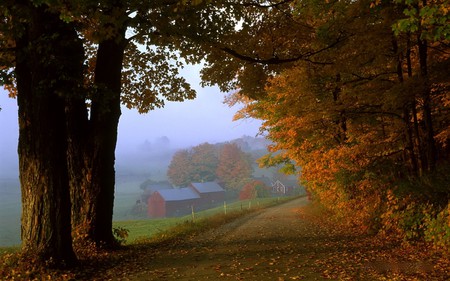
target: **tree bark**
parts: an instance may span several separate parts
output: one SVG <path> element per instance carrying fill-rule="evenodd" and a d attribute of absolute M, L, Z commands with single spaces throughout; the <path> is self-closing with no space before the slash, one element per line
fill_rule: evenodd
<path fill-rule="evenodd" d="M 420 70 L 420 76 L 423 82 L 422 97 L 422 107 L 424 127 L 424 137 L 425 153 L 424 157 L 426 160 L 424 167 L 427 171 L 434 171 L 436 166 L 437 157 L 437 153 L 436 146 L 434 138 L 434 132 L 432 116 L 431 92 L 429 83 L 428 72 L 428 51 L 427 40 L 420 38 L 420 33 L 418 36 L 418 47 Z M 424 6 L 426 3 L 424 0 Z"/>
<path fill-rule="evenodd" d="M 77 34 L 71 25 L 60 20 L 58 15 L 48 12 L 45 5 L 37 7 L 26 0 L 15 4 L 12 15 L 16 27 L 19 31 L 15 33 L 16 49 L 16 61 L 15 72 L 17 81 L 19 116 L 19 143 L 18 148 L 20 177 L 22 197 L 22 246 L 25 256 L 32 256 L 43 262 L 51 261 L 56 265 L 66 265 L 74 263 L 76 259 L 72 246 L 70 214 L 71 209 L 66 154 L 67 148 L 65 106 L 66 95 L 76 94 L 82 75 L 83 51 L 80 46 Z"/>
<path fill-rule="evenodd" d="M 121 113 L 120 108 L 121 76 L 124 53 L 126 44 L 125 35 L 125 27 L 113 38 L 106 39 L 100 42 L 98 47 L 94 82 L 95 88 L 92 94 L 92 101 L 90 119 L 88 119 L 86 110 L 80 112 L 81 101 L 73 101 L 70 125 L 71 137 L 74 141 L 69 147 L 69 165 L 71 173 L 72 199 L 73 203 L 72 220 L 77 237 L 85 241 L 91 241 L 100 246 L 113 247 L 116 243 L 113 235 L 112 227 L 115 181 L 115 149 L 117 140 L 118 124 Z"/>
<path fill-rule="evenodd" d="M 410 163 L 409 167 L 409 171 L 412 176 L 416 176 L 419 174 L 417 161 L 416 156 L 414 150 L 414 143 L 412 126 L 411 121 L 410 107 L 412 106 L 410 101 L 407 101 L 403 106 L 403 118 L 405 126 L 404 129 L 404 136 L 405 150 L 404 157 L 405 161 Z M 396 69 L 398 81 L 402 85 L 404 81 L 403 64 L 403 54 L 399 50 L 397 39 L 394 35 L 392 38 L 393 51 L 397 58 L 397 64 Z M 412 100 L 416 99 L 413 95 Z"/>
<path fill-rule="evenodd" d="M 335 121 L 334 121 L 337 126 L 337 132 L 335 135 L 335 139 L 338 143 L 339 144 L 344 144 L 347 139 L 347 121 L 345 109 L 339 109 L 338 112 L 338 116 L 337 116 Z M 340 83 L 341 83 L 341 76 L 339 72 L 337 75 L 336 73 L 336 81 L 335 79 L 336 86 L 333 91 L 333 100 L 335 105 L 339 107 L 343 106 L 342 105 L 342 102 L 338 99 L 340 99 L 341 90 L 342 91 Z"/>
<path fill-rule="evenodd" d="M 413 125 L 412 129 L 413 135 L 414 151 L 417 156 L 416 158 L 418 175 L 421 176 L 423 175 L 423 171 L 424 163 L 425 159 L 423 159 L 423 147 L 420 135 L 419 124 L 417 113 L 417 107 L 416 96 L 415 93 L 411 100 L 411 113 L 413 120 Z M 411 54 L 411 34 L 407 33 L 407 38 L 406 60 L 407 66 L 407 73 L 408 79 L 413 79 L 412 63 Z"/>
<path fill-rule="evenodd" d="M 121 75 L 124 52 L 124 39 L 118 42 L 113 38 L 100 43 L 97 55 L 97 60 L 95 74 L 95 84 L 99 92 L 92 104 L 93 141 L 92 178 L 92 189 L 96 195 L 93 199 L 95 214 L 93 224 L 93 232 L 95 241 L 110 244 L 114 243 L 114 238 L 112 234 L 112 226 L 115 182 L 115 151 L 117 139 L 117 132 L 119 119 L 121 114 L 120 105 L 121 81 Z M 123 30 L 123 39 L 125 34 Z"/>

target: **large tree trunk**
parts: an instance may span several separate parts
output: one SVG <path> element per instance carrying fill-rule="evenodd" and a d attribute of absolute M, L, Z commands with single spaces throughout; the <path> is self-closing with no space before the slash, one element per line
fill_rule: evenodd
<path fill-rule="evenodd" d="M 432 116 L 431 91 L 429 83 L 428 72 L 428 52 L 427 41 L 423 39 L 418 35 L 418 48 L 420 68 L 420 76 L 424 83 L 421 96 L 422 100 L 422 107 L 424 127 L 424 144 L 425 148 L 424 153 L 424 157 L 426 160 L 424 167 L 423 166 L 424 170 L 433 171 L 435 170 L 437 158 L 437 153 L 436 146 L 434 138 L 434 132 Z"/>
<path fill-rule="evenodd" d="M 405 162 L 409 163 L 409 168 L 410 175 L 415 176 L 419 174 L 417 161 L 416 156 L 414 150 L 414 143 L 412 126 L 411 121 L 411 117 L 410 110 L 412 102 L 408 101 L 403 105 L 403 118 L 405 127 L 404 128 L 404 158 Z M 399 84 L 404 84 L 403 59 L 404 61 L 403 54 L 399 52 L 399 48 L 397 38 L 393 35 L 392 39 L 393 51 L 397 58 L 397 62 L 396 71 Z M 416 99 L 413 95 L 412 100 Z"/>
<path fill-rule="evenodd" d="M 121 79 L 121 75 L 124 52 L 124 43 L 116 42 L 115 38 L 100 43 L 97 58 L 95 74 L 95 84 L 99 92 L 92 104 L 93 143 L 92 179 L 91 186 L 96 196 L 92 197 L 93 211 L 94 212 L 93 229 L 94 238 L 96 242 L 103 242 L 109 244 L 113 243 L 112 226 L 115 182 L 115 151 L 117 139 L 117 132 L 119 119 L 121 114 L 120 107 Z"/>
<path fill-rule="evenodd" d="M 14 21 L 21 32 L 16 32 L 16 73 L 18 96 L 19 118 L 19 143 L 18 147 L 20 176 L 22 196 L 22 247 L 26 256 L 32 256 L 42 261 L 52 260 L 56 265 L 69 264 L 76 261 L 72 246 L 70 215 L 71 206 L 70 202 L 66 155 L 67 145 L 65 113 L 65 100 L 67 95 L 76 93 L 82 77 L 83 49 L 73 28 L 59 19 L 58 15 L 48 12 L 44 5 L 37 7 L 27 1 L 23 1 L 21 7 L 13 10 Z"/>
<path fill-rule="evenodd" d="M 99 245 L 110 247 L 115 245 L 115 240 L 112 231 L 112 226 L 115 182 L 115 152 L 118 124 L 121 113 L 120 109 L 121 75 L 125 44 L 125 27 L 117 36 L 100 42 L 98 46 L 95 74 L 95 91 L 92 95 L 92 102 L 90 116 L 90 120 L 87 120 L 87 112 L 80 112 L 77 108 L 82 107 L 79 101 L 73 104 L 74 112 L 71 116 L 76 120 L 81 120 L 71 122 L 73 137 L 76 141 L 69 145 L 69 162 L 72 177 L 73 222 L 78 235 L 85 241 L 92 241 Z M 81 135 L 88 135 L 87 139 Z"/>
<path fill-rule="evenodd" d="M 88 224 L 83 222 L 90 220 L 87 217 L 87 212 L 83 210 L 83 202 L 89 191 L 91 179 L 89 168 L 89 158 L 86 156 L 90 154 L 89 148 L 91 131 L 88 116 L 88 112 L 85 96 L 79 96 L 67 100 L 67 107 L 66 111 L 67 117 L 68 142 L 67 155 L 67 159 L 69 175 L 72 209 L 71 216 L 74 245 L 77 250 L 86 245 L 79 245 L 84 242 L 87 235 Z"/>

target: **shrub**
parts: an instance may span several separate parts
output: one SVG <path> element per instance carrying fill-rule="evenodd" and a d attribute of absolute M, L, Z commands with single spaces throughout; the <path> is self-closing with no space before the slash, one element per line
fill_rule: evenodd
<path fill-rule="evenodd" d="M 240 200 L 245 200 L 257 198 L 265 198 L 270 197 L 270 193 L 267 186 L 261 181 L 257 180 L 255 180 L 248 183 L 244 186 L 240 192 L 239 197 Z"/>
<path fill-rule="evenodd" d="M 429 213 L 425 217 L 425 224 L 426 226 L 424 231 L 425 241 L 432 242 L 435 247 L 444 248 L 450 251 L 450 201 L 444 209 L 443 209 L 435 216 Z"/>
<path fill-rule="evenodd" d="M 129 230 L 121 227 L 117 227 L 113 228 L 113 234 L 117 241 L 118 242 L 121 244 L 125 244 L 129 234 Z"/>

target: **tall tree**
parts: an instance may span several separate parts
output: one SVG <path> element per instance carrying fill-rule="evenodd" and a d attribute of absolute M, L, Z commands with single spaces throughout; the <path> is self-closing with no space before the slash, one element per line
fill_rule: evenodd
<path fill-rule="evenodd" d="M 50 95 L 44 102 L 56 102 L 60 107 L 54 111 L 59 113 L 67 111 L 67 115 L 50 118 L 47 129 L 55 132 L 46 136 L 55 140 L 63 140 L 59 147 L 49 141 L 45 142 L 59 151 L 56 155 L 62 157 L 68 154 L 68 162 L 64 164 L 52 164 L 43 153 L 37 161 L 43 164 L 39 167 L 52 175 L 69 178 L 72 188 L 73 222 L 76 226 L 75 235 L 80 229 L 84 232 L 82 236 L 99 243 L 112 244 L 112 219 L 114 184 L 114 151 L 116 139 L 118 119 L 120 115 L 120 96 L 124 51 L 127 46 L 132 46 L 130 56 L 137 55 L 136 43 L 158 44 L 163 46 L 155 50 L 164 50 L 157 53 L 148 48 L 148 54 L 143 59 L 148 61 L 135 68 L 138 77 L 130 75 L 126 81 L 132 83 L 144 77 L 143 81 L 149 82 L 148 77 L 157 78 L 142 88 L 136 82 L 124 102 L 128 105 L 140 102 L 144 104 L 139 110 L 144 111 L 163 105 L 163 97 L 173 100 L 181 100 L 194 97 L 194 93 L 184 79 L 177 77 L 177 69 L 180 65 L 172 66 L 170 50 L 164 51 L 169 42 L 148 34 L 162 34 L 146 23 L 148 12 L 153 12 L 165 22 L 169 18 L 161 15 L 161 11 L 177 17 L 176 8 L 183 3 L 161 1 L 152 6 L 135 3 L 127 3 L 134 6 L 123 7 L 122 3 L 112 1 L 54 2 L 47 4 L 31 1 L 2 1 L 2 38 L 7 30 L 11 36 L 1 43 L 7 47 L 2 49 L 2 83 L 13 89 L 13 79 L 15 74 L 18 92 L 25 92 L 23 85 L 27 85 L 30 92 L 42 87 L 41 82 L 48 85 Z M 72 84 L 63 85 L 68 78 L 75 76 L 73 84 L 79 86 L 83 84 L 78 72 L 74 72 L 72 76 L 64 72 L 59 72 L 57 67 L 45 76 L 26 78 L 27 72 L 41 73 L 40 64 L 48 68 L 47 62 L 52 62 L 51 67 L 68 65 L 83 62 L 82 53 L 76 52 L 66 45 L 81 46 L 80 33 L 98 46 L 95 59 L 90 58 L 89 62 L 94 62 L 91 72 L 87 74 L 87 92 L 70 95 L 64 95 L 71 92 Z M 27 221 L 39 222 L 38 216 L 47 221 L 71 221 L 59 212 L 36 213 L 32 211 L 33 206 L 24 201 L 24 216 L 24 233 L 32 232 L 34 226 Z M 64 197 L 65 179 L 57 181 L 61 186 L 50 200 L 44 200 L 47 208 L 58 208 L 60 201 L 64 208 L 70 206 Z M 53 45 L 61 44 L 64 48 L 55 48 L 67 53 L 67 63 L 62 57 L 61 62 L 53 63 L 54 54 L 42 51 L 46 39 Z M 21 130 L 20 152 L 23 156 L 32 150 L 21 147 L 26 147 L 25 143 L 40 138 L 38 130 Z M 41 13 L 47 13 L 52 16 L 46 21 L 36 17 L 31 19 L 41 21 L 37 24 L 31 25 L 26 12 L 33 7 L 39 7 Z M 36 105 L 31 94 L 22 94 L 18 101 L 21 116 L 29 111 L 26 106 Z M 21 161 L 21 174 L 24 190 L 33 189 L 25 183 L 30 178 L 34 178 L 34 172 L 30 170 L 26 161 Z M 71 22 L 71 39 L 59 35 L 61 23 L 55 20 L 64 19 L 64 23 Z M 34 40 L 39 36 L 38 56 L 28 53 L 29 37 Z M 24 200 L 41 200 L 41 191 L 24 193 Z M 129 28 L 134 28 L 140 35 L 125 39 L 125 31 Z M 42 224 L 44 231 L 54 235 L 53 229 L 61 229 L 48 224 Z M 39 244 L 40 252 L 53 251 L 53 245 Z M 63 233 L 52 236 L 56 240 L 69 240 Z M 34 121 L 38 122 L 42 113 L 26 116 Z M 26 69 L 25 61 L 36 62 L 31 70 Z M 52 241 L 45 236 L 46 240 L 30 238 L 38 243 Z M 154 66 L 153 71 L 147 71 L 147 67 L 150 63 Z M 53 87 L 57 84 L 59 92 L 55 95 Z M 11 55 L 12 47 L 16 47 L 16 55 Z M 138 61 L 129 60 L 129 68 Z M 70 224 L 62 229 L 70 233 Z M 137 12 L 136 21 L 129 15 Z M 58 214 L 58 220 L 51 219 L 53 214 Z M 15 65 L 15 72 L 11 72 L 8 68 Z M 46 26 L 41 31 L 37 27 L 42 24 Z M 59 126 L 64 123 L 68 133 Z M 28 83 L 30 79 L 34 79 L 35 84 Z M 32 121 L 27 119 L 22 124 L 27 124 Z M 56 261 L 65 257 L 55 256 Z M 152 87 L 152 91 L 144 90 L 148 87 Z M 130 96 L 136 98 L 131 103 Z M 76 38 L 78 44 L 72 44 Z M 71 251 L 62 251 L 69 255 Z M 28 37 L 30 29 L 33 34 Z M 143 88 L 146 95 L 142 97 Z M 30 24 L 34 29 L 28 28 Z"/>
<path fill-rule="evenodd" d="M 179 56 L 190 62 L 199 62 L 204 51 L 199 37 L 216 35 L 235 25 L 235 20 L 222 21 L 220 29 L 216 25 L 219 16 L 223 20 L 223 11 L 218 10 L 222 3 L 209 3 L 205 1 L 188 2 L 180 1 L 126 2 L 113 0 L 111 1 L 87 1 L 82 4 L 81 14 L 89 16 L 81 17 L 82 31 L 90 42 L 98 44 L 95 59 L 90 60 L 92 71 L 89 75 L 92 89 L 85 98 L 91 101 L 90 118 L 87 118 L 86 101 L 84 106 L 78 100 L 72 108 L 73 126 L 72 134 L 73 142 L 70 164 L 72 178 L 73 221 L 77 232 L 82 237 L 100 244 L 114 245 L 112 233 L 112 216 L 114 193 L 114 152 L 117 136 L 117 128 L 120 115 L 120 101 L 128 107 L 134 107 L 143 113 L 155 108 L 164 106 L 164 100 L 177 101 L 194 98 L 195 93 L 186 82 L 184 78 L 178 76 L 178 69 L 183 65 Z M 77 14 L 68 14 L 78 20 Z"/>
<path fill-rule="evenodd" d="M 216 172 L 219 181 L 224 183 L 225 188 L 232 190 L 240 190 L 250 179 L 253 171 L 249 156 L 240 149 L 237 144 L 233 143 L 227 143 L 220 149 L 219 156 L 219 160 Z"/>
<path fill-rule="evenodd" d="M 205 182 L 212 181 L 216 179 L 216 171 L 218 163 L 218 154 L 216 148 L 211 144 L 207 143 L 203 143 L 192 148 L 192 154 L 191 158 L 192 164 L 192 182 Z"/>
<path fill-rule="evenodd" d="M 178 150 L 173 156 L 168 168 L 167 175 L 171 183 L 176 186 L 188 186 L 192 181 L 192 168 L 191 155 L 188 150 Z"/>
<path fill-rule="evenodd" d="M 208 143 L 204 143 L 196 146 L 189 150 L 179 150 L 174 155 L 169 166 L 167 174 L 171 183 L 177 186 L 185 186 L 193 182 L 201 182 L 212 181 L 217 178 L 216 171 L 218 164 L 218 153 L 216 147 L 213 145 Z"/>
<path fill-rule="evenodd" d="M 15 48 L 15 75 L 17 86 L 19 113 L 19 166 L 22 195 L 22 247 L 25 252 L 41 261 L 51 260 L 59 265 L 72 263 L 76 260 L 72 245 L 70 210 L 69 181 L 66 156 L 67 149 L 65 103 L 66 99 L 79 94 L 79 83 L 82 79 L 82 69 L 84 54 L 82 43 L 72 24 L 62 21 L 57 13 L 51 12 L 46 5 L 35 5 L 29 1 L 20 1 L 9 7 L 11 16 L 13 37 Z"/>
<path fill-rule="evenodd" d="M 112 222 L 114 197 L 115 175 L 114 165 L 118 123 L 121 112 L 120 107 L 121 82 L 124 53 L 127 43 L 125 36 L 126 27 L 123 23 L 127 17 L 125 8 L 118 0 L 104 7 L 102 16 L 112 22 L 99 22 L 100 30 L 98 37 L 98 47 L 96 52 L 95 67 L 93 73 L 93 89 L 90 94 L 91 103 L 90 115 L 88 119 L 85 99 L 78 99 L 72 102 L 69 111 L 70 120 L 69 125 L 69 132 L 71 140 L 69 150 L 69 164 L 71 175 L 73 208 L 72 213 L 72 221 L 78 237 L 93 241 L 98 245 L 102 244 L 108 246 L 114 245 L 114 238 L 112 232 Z"/>

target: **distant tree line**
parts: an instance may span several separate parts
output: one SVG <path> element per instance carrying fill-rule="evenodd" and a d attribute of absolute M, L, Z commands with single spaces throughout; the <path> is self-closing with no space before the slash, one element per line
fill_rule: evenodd
<path fill-rule="evenodd" d="M 221 183 L 226 190 L 239 190 L 251 179 L 253 170 L 252 166 L 251 155 L 242 151 L 236 143 L 226 143 L 222 145 L 214 145 L 207 143 L 203 143 L 192 148 L 180 150 L 175 153 L 168 168 L 167 176 L 170 182 L 175 186 L 186 186 L 192 182 L 198 182 L 217 181 Z"/>

